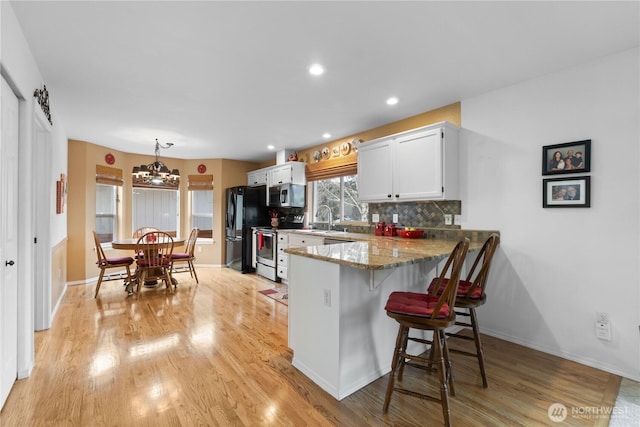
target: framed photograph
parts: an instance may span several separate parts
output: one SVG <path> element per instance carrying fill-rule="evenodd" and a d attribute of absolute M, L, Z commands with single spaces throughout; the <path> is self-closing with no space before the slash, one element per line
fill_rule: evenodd
<path fill-rule="evenodd" d="M 562 207 L 590 207 L 590 176 L 582 176 L 584 177 L 543 179 L 543 208 Z"/>
<path fill-rule="evenodd" d="M 542 147 L 542 175 L 548 175 L 578 173 L 590 172 L 590 158 L 591 140 L 583 140 L 574 142 L 545 146 Z"/>

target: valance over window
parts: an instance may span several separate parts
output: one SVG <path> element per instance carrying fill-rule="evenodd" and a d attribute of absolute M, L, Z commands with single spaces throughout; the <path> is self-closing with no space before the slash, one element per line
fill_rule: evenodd
<path fill-rule="evenodd" d="M 96 183 L 110 185 L 123 186 L 123 173 L 122 169 L 116 168 L 100 165 L 96 165 Z"/>

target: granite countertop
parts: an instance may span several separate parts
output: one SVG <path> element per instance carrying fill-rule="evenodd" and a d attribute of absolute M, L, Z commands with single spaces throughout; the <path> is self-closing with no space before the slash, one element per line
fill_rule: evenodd
<path fill-rule="evenodd" d="M 328 262 L 349 266 L 354 268 L 370 270 L 380 270 L 442 258 L 447 258 L 457 243 L 459 238 L 428 238 L 406 239 L 399 237 L 385 237 L 359 233 L 331 232 L 314 232 L 302 230 L 287 230 L 291 232 L 315 235 L 335 239 L 356 240 L 347 243 L 290 248 L 285 249 L 285 253 L 308 257 Z M 485 240 L 471 239 L 469 251 L 480 250 Z M 468 235 L 473 232 L 467 230 L 458 230 L 460 235 Z"/>

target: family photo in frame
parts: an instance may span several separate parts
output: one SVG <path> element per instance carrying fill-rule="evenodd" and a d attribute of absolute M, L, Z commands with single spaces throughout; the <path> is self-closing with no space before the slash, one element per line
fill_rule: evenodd
<path fill-rule="evenodd" d="M 584 177 L 565 178 L 543 179 L 543 208 L 556 207 L 590 207 L 590 176 L 582 176 Z"/>
<path fill-rule="evenodd" d="M 572 142 L 553 145 L 543 146 L 542 159 L 542 175 L 549 175 L 590 172 L 591 154 L 591 140 L 583 140 Z"/>

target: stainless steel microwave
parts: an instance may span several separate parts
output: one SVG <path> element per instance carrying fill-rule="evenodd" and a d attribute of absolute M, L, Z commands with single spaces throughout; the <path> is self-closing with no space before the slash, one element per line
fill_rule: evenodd
<path fill-rule="evenodd" d="M 286 184 L 274 186 L 269 187 L 269 207 L 305 207 L 306 197 L 306 185 Z"/>

